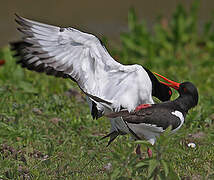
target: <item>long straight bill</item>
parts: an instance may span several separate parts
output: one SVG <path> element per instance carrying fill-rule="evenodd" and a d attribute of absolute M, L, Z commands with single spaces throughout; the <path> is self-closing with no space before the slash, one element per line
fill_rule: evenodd
<path fill-rule="evenodd" d="M 163 79 L 168 82 L 168 83 L 160 81 L 161 83 L 168 86 L 169 87 L 171 87 L 177 90 L 179 89 L 180 83 L 178 83 L 168 79 L 165 77 L 157 73 L 153 72 L 153 73 Z"/>

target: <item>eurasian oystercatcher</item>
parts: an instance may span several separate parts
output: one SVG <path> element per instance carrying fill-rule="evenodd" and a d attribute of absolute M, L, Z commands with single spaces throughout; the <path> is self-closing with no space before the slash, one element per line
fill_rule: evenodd
<path fill-rule="evenodd" d="M 25 68 L 39 72 L 44 72 L 49 75 L 53 75 L 58 77 L 69 78 L 76 82 L 80 88 L 87 96 L 91 112 L 93 118 L 98 118 L 111 111 L 116 112 L 126 108 L 130 113 L 139 105 L 144 103 L 153 104 L 152 96 L 157 97 L 160 101 L 165 101 L 170 99 L 172 92 L 168 86 L 158 81 L 154 74 L 147 69 L 139 65 L 123 65 L 114 60 L 110 55 L 104 46 L 98 38 L 91 34 L 85 33 L 73 28 L 63 28 L 45 24 L 26 19 L 16 15 L 16 22 L 21 26 L 17 29 L 22 33 L 23 40 L 19 42 L 11 43 L 12 50 L 16 50 L 17 54 L 16 55 L 20 57 L 19 63 Z M 111 132 L 115 131 L 122 126 L 127 126 L 120 118 L 115 118 L 110 120 L 112 125 Z M 110 105 L 106 108 L 102 103 L 102 102 Z"/>
<path fill-rule="evenodd" d="M 162 133 L 170 126 L 172 126 L 172 133 L 176 132 L 183 124 L 186 116 L 189 110 L 197 105 L 198 101 L 198 92 L 196 87 L 190 82 L 177 83 L 167 79 L 160 75 L 156 74 L 171 83 L 169 84 L 163 83 L 175 89 L 179 92 L 179 97 L 172 101 L 168 101 L 157 104 L 144 104 L 137 107 L 135 111 L 131 112 L 124 110 L 119 112 L 115 112 L 108 115 L 107 116 L 111 118 L 121 117 L 121 118 L 126 124 L 126 129 L 120 129 L 122 135 L 123 134 L 130 133 L 136 139 L 145 139 L 149 141 L 152 145 L 156 142 L 156 137 Z M 112 132 L 112 134 L 117 134 L 117 132 Z M 112 141 L 110 138 L 109 145 Z M 109 133 L 106 137 L 110 136 Z"/>

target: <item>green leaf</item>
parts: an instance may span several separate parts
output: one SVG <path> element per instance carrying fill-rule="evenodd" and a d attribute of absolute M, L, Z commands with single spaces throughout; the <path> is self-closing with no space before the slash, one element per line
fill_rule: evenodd
<path fill-rule="evenodd" d="M 161 146 L 163 146 L 167 145 L 168 142 L 170 138 L 170 134 L 171 132 L 172 126 L 169 126 L 159 138 L 157 138 L 158 140 L 157 139 L 158 143 L 156 144 L 161 144 Z"/>
<path fill-rule="evenodd" d="M 149 179 L 150 178 L 155 169 L 158 165 L 158 161 L 156 159 L 152 159 L 150 160 L 149 161 L 148 174 Z"/>
<path fill-rule="evenodd" d="M 179 176 L 174 170 L 170 164 L 169 168 L 169 172 L 168 177 L 171 179 L 176 180 L 180 180 L 181 178 Z"/>
<path fill-rule="evenodd" d="M 32 86 L 33 85 L 29 83 L 24 81 L 20 81 L 18 85 L 20 89 L 21 88 L 24 92 L 29 93 L 38 93 L 38 92 L 37 88 L 35 88 Z"/>
<path fill-rule="evenodd" d="M 134 142 L 135 144 L 139 144 L 144 145 L 148 147 L 154 147 L 151 145 L 152 144 L 147 141 L 139 140 Z"/>
<path fill-rule="evenodd" d="M 161 163 L 163 167 L 166 178 L 167 177 L 169 173 L 169 168 L 167 164 L 164 160 L 161 160 Z"/>
<path fill-rule="evenodd" d="M 121 171 L 121 167 L 120 169 L 119 167 L 115 169 L 111 175 L 111 179 L 115 179 L 118 178 L 119 175 Z"/>
<path fill-rule="evenodd" d="M 117 180 L 130 180 L 130 178 L 122 176 L 116 179 Z"/>
<path fill-rule="evenodd" d="M 164 136 L 168 136 L 170 133 L 172 128 L 171 124 L 164 132 L 163 134 Z"/>
<path fill-rule="evenodd" d="M 157 175 L 157 179 L 160 180 L 165 180 L 165 176 L 164 178 L 159 175 Z"/>
<path fill-rule="evenodd" d="M 136 25 L 137 25 L 137 18 L 134 8 L 132 8 L 129 10 L 128 17 L 128 25 L 130 29 L 130 30 L 134 30 Z"/>
<path fill-rule="evenodd" d="M 143 162 L 139 162 L 136 166 L 137 168 L 145 166 L 148 166 L 150 164 L 146 161 L 141 161 Z"/>

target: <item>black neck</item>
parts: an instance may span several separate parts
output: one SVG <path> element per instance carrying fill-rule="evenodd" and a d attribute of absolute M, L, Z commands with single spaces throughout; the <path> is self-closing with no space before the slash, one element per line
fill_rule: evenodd
<path fill-rule="evenodd" d="M 168 101 L 170 99 L 171 95 L 170 93 L 169 95 L 170 88 L 167 86 L 159 82 L 157 78 L 155 77 L 153 73 L 144 67 L 145 70 L 149 76 L 152 83 L 152 96 L 153 96 L 157 98 L 162 101 Z"/>
<path fill-rule="evenodd" d="M 154 96 L 158 98 L 158 89 L 160 85 L 160 82 L 158 80 L 151 71 L 144 67 L 145 70 L 149 76 L 152 83 L 152 96 Z"/>
<path fill-rule="evenodd" d="M 178 105 L 180 109 L 184 112 L 188 113 L 188 110 L 192 108 L 193 106 L 194 108 L 194 101 L 192 97 L 187 95 L 180 95 L 175 101 L 174 99 L 174 103 L 176 103 L 177 107 Z"/>

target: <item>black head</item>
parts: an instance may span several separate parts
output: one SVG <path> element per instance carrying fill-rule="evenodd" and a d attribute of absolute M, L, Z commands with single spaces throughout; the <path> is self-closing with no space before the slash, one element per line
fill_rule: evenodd
<path fill-rule="evenodd" d="M 180 96 L 179 95 L 178 102 L 179 100 L 184 108 L 185 106 L 185 111 L 187 111 L 191 108 L 197 105 L 198 103 L 198 92 L 196 87 L 190 82 L 188 82 L 178 83 L 168 79 L 165 77 L 156 73 L 155 74 L 168 82 L 168 83 L 163 82 L 159 81 L 163 84 L 169 87 L 171 87 L 175 89 L 179 92 Z"/>
<path fill-rule="evenodd" d="M 198 103 L 198 91 L 196 87 L 190 82 L 183 82 L 185 83 L 181 83 L 179 87 L 178 91 L 181 97 L 185 97 L 183 96 L 190 97 L 188 98 L 192 101 L 191 106 L 192 107 L 196 106 Z"/>
<path fill-rule="evenodd" d="M 162 101 L 166 101 L 170 100 L 171 96 L 172 96 L 172 92 L 170 88 L 167 85 L 163 84 L 159 81 L 158 80 L 151 71 L 150 71 L 144 67 L 144 68 L 148 74 L 152 83 L 152 96 L 156 97 L 157 98 Z"/>

